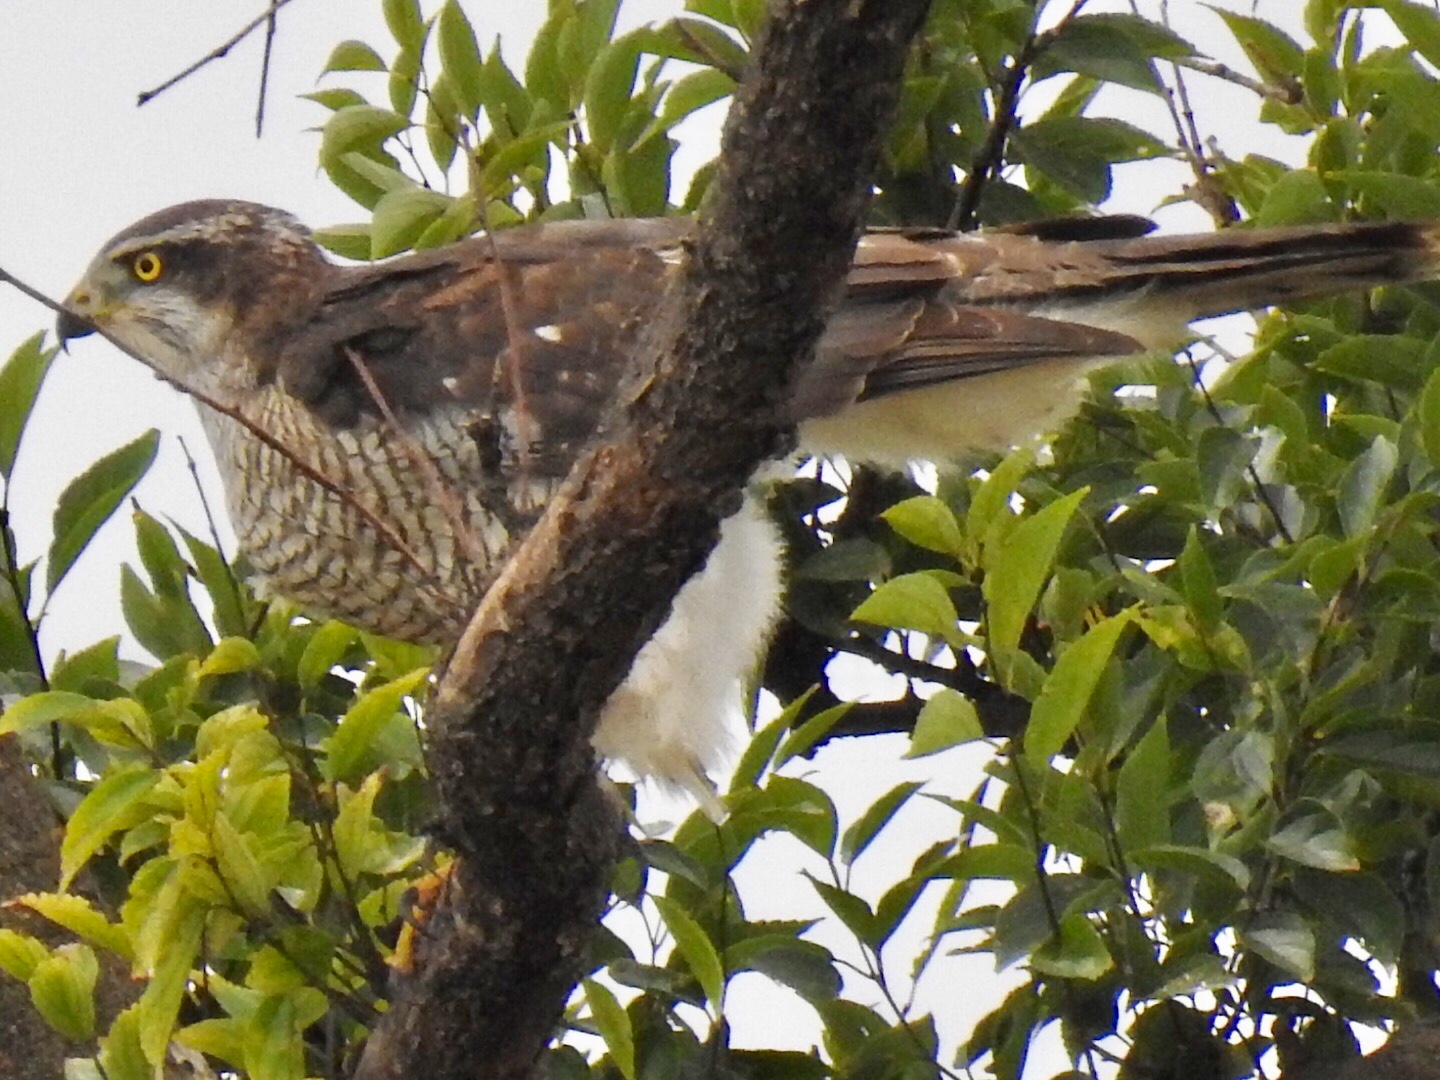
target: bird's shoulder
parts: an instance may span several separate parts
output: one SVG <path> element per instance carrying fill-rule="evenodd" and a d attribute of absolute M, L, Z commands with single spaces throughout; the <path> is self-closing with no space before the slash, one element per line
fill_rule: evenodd
<path fill-rule="evenodd" d="M 518 227 L 373 264 L 333 267 L 303 316 L 273 351 L 273 374 L 288 392 L 332 425 L 350 426 L 384 413 L 378 399 L 399 416 L 422 419 L 431 410 L 458 407 L 487 414 L 508 407 L 524 407 L 537 415 L 542 440 L 568 442 L 588 434 L 613 392 L 692 225 L 687 219 L 563 221 Z"/>

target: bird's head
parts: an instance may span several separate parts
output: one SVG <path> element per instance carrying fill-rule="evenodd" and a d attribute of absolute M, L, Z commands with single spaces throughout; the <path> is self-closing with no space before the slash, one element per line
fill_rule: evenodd
<path fill-rule="evenodd" d="M 245 360 L 263 353 L 266 342 L 256 339 L 289 327 L 331 265 L 299 222 L 286 212 L 253 203 L 230 200 L 204 200 L 175 205 L 141 219 L 106 242 L 66 300 L 56 329 L 62 342 L 99 329 L 138 356 L 168 381 L 226 404 L 258 379 Z"/>

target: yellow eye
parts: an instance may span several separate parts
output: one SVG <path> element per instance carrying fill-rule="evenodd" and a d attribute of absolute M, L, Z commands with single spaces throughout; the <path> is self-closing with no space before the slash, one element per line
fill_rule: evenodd
<path fill-rule="evenodd" d="M 153 282 L 159 278 L 163 271 L 163 263 L 159 255 L 154 252 L 145 252 L 138 255 L 133 261 L 132 270 L 136 278 L 142 282 L 147 283 Z"/>

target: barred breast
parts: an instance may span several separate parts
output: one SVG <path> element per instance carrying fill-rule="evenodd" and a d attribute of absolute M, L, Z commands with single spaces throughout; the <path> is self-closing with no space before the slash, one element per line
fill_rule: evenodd
<path fill-rule="evenodd" d="M 247 418 L 285 448 L 269 445 L 232 418 L 201 409 L 226 488 L 227 503 L 241 549 L 262 591 L 296 602 L 310 614 L 340 619 L 375 634 L 421 643 L 449 644 L 456 640 L 513 544 L 533 523 L 555 483 L 530 480 L 504 487 L 483 459 L 483 446 L 465 409 L 437 410 L 402 435 L 383 420 L 367 417 L 353 428 L 330 428 L 277 387 L 262 388 L 244 410 Z"/>

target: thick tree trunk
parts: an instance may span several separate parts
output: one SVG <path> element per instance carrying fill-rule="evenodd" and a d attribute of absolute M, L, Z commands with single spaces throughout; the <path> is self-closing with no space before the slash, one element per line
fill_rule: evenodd
<path fill-rule="evenodd" d="M 808 359 L 853 251 L 909 44 L 923 21 L 929 0 L 788 0 L 773 5 L 771 22 L 731 112 L 709 215 L 659 319 L 644 363 L 603 439 L 582 460 L 477 613 L 438 688 L 429 714 L 431 767 L 444 801 L 443 836 L 460 858 L 423 925 L 411 967 L 397 977 L 392 1008 L 373 1034 L 356 1075 L 364 1080 L 529 1077 L 580 974 L 623 835 L 616 812 L 598 788 L 590 737 L 601 705 L 621 682 L 639 648 L 661 623 L 677 590 L 702 564 L 756 466 L 786 448 L 783 402 L 794 370 Z"/>

